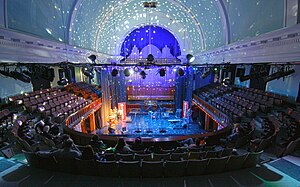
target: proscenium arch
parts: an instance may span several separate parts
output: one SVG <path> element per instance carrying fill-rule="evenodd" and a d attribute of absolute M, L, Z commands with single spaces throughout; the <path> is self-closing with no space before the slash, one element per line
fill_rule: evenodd
<path fill-rule="evenodd" d="M 172 34 L 173 34 L 173 35 L 179 44 L 180 49 L 181 51 L 181 55 L 186 54 L 187 54 L 188 50 L 187 49 L 185 53 L 183 50 L 183 49 L 187 47 L 183 45 L 185 44 L 184 43 L 181 39 L 181 38 L 176 35 L 176 33 L 175 33 L 164 25 L 155 24 L 150 26 L 156 26 L 157 26 L 167 30 L 168 31 Z M 118 52 L 117 56 L 118 55 L 119 55 L 121 51 L 122 45 L 127 36 L 135 30 L 142 27 L 143 26 L 148 26 L 150 25 L 137 25 L 129 30 L 127 30 L 126 34 L 123 35 L 120 39 L 121 46 L 120 44 L 118 48 L 117 50 Z"/>
<path fill-rule="evenodd" d="M 230 31 L 228 15 L 226 11 L 226 8 L 223 0 L 216 0 L 214 1 L 219 12 L 221 19 L 222 24 L 223 22 L 224 35 L 226 44 L 230 42 Z M 73 31 L 73 24 L 76 18 L 76 16 L 81 6 L 84 1 L 85 0 L 74 0 L 74 5 L 71 11 L 70 18 L 67 24 L 67 33 L 68 39 L 70 44 L 73 44 L 72 37 L 73 39 L 73 34 L 72 29 Z M 179 6 L 184 7 L 187 9 L 189 8 L 187 7 L 177 0 L 167 0 L 170 2 L 179 4 Z M 199 26 L 201 28 L 201 32 L 202 40 L 203 44 L 201 45 L 205 46 L 205 37 L 204 37 L 202 28 L 200 23 Z M 192 11 L 186 13 L 190 13 L 192 18 L 194 19 L 196 23 L 199 23 L 196 16 L 193 15 Z M 123 2 L 127 0 L 124 0 L 120 2 Z M 110 13 L 108 12 L 105 15 Z M 129 3 L 130 0 L 128 0 Z"/>

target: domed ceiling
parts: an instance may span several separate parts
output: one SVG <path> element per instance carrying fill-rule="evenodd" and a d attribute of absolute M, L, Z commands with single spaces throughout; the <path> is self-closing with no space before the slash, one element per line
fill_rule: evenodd
<path fill-rule="evenodd" d="M 183 53 L 190 53 L 195 54 L 207 50 L 222 46 L 228 43 L 238 41 L 278 29 L 283 28 L 284 12 L 284 0 L 278 0 L 274 1 L 266 0 L 253 0 L 249 1 L 233 0 L 156 0 L 157 4 L 157 8 L 145 8 L 141 0 L 43 0 L 8 0 L 7 3 L 7 12 L 8 28 L 28 33 L 52 40 L 63 42 L 80 47 L 111 55 L 115 55 L 120 54 L 121 46 L 125 38 L 135 29 L 145 25 L 157 25 L 166 29 L 172 33 L 178 41 Z"/>

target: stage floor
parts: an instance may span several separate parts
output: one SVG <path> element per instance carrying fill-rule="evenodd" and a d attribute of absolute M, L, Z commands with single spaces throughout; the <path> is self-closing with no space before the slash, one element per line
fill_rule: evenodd
<path fill-rule="evenodd" d="M 151 136 L 152 137 L 170 136 L 170 135 L 174 136 L 189 135 L 196 134 L 205 133 L 205 130 L 201 129 L 199 123 L 188 123 L 186 119 L 181 118 L 177 118 L 173 115 L 167 118 L 163 118 L 151 119 L 149 115 L 144 115 L 138 114 L 136 115 L 130 115 L 129 118 L 132 122 L 126 122 L 126 130 L 123 128 L 125 124 L 120 122 L 118 125 L 114 126 L 115 132 L 111 134 L 108 130 L 108 126 L 103 127 L 103 128 L 96 131 L 97 134 L 108 135 L 126 135 L 132 137 L 138 136 L 147 137 Z"/>

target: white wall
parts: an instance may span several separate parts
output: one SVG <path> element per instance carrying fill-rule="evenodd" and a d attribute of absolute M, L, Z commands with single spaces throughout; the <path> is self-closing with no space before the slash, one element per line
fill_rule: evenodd
<path fill-rule="evenodd" d="M 21 81 L 13 79 L 13 78 L 6 77 L 0 74 L 0 98 L 4 98 L 15 95 L 27 92 L 31 92 L 32 90 L 32 84 L 30 83 L 25 83 Z"/>

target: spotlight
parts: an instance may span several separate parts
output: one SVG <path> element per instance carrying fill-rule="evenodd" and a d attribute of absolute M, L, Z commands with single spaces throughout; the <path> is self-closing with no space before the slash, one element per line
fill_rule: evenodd
<path fill-rule="evenodd" d="M 115 77 L 118 75 L 118 70 L 117 69 L 113 69 L 111 73 L 112 76 Z"/>
<path fill-rule="evenodd" d="M 178 74 L 179 76 L 183 76 L 184 74 L 184 70 L 181 68 L 178 69 Z"/>
<path fill-rule="evenodd" d="M 140 69 L 136 66 L 133 68 L 134 72 L 138 72 L 139 70 Z"/>
<path fill-rule="evenodd" d="M 124 71 L 124 75 L 127 77 L 131 76 L 130 75 L 130 71 L 127 67 Z"/>
<path fill-rule="evenodd" d="M 159 73 L 161 77 L 165 76 L 165 69 L 163 68 L 162 67 L 159 71 Z"/>
<path fill-rule="evenodd" d="M 144 79 L 146 78 L 146 74 L 144 70 L 140 72 L 140 74 L 143 80 Z"/>
<path fill-rule="evenodd" d="M 154 56 L 151 54 L 149 54 L 147 58 L 147 61 L 151 62 L 154 61 Z"/>
<path fill-rule="evenodd" d="M 190 61 L 190 63 L 194 62 L 195 58 L 193 55 L 189 54 L 187 54 L 186 57 L 189 63 Z"/>
<path fill-rule="evenodd" d="M 64 78 L 63 78 L 58 81 L 57 82 L 58 85 L 63 86 L 68 84 L 68 79 Z"/>
<path fill-rule="evenodd" d="M 96 55 L 93 55 L 93 54 L 89 56 L 88 59 L 90 63 L 95 63 L 96 57 Z"/>
<path fill-rule="evenodd" d="M 89 69 L 88 67 L 84 67 L 83 69 L 82 67 L 82 72 L 83 74 L 91 79 L 95 78 L 94 77 L 93 69 Z"/>
<path fill-rule="evenodd" d="M 208 75 L 209 77 L 210 72 L 210 68 L 209 68 L 202 74 L 201 78 L 202 76 L 202 79 L 205 79 Z"/>

